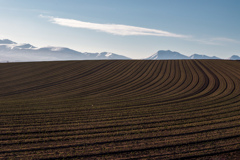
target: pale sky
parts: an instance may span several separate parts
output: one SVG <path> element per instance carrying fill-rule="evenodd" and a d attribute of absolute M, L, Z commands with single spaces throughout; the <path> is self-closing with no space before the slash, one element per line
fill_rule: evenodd
<path fill-rule="evenodd" d="M 0 38 L 8 39 L 20 43 L 29 43 L 37 47 L 54 46 L 67 47 L 82 52 L 111 52 L 133 58 L 145 58 L 155 53 L 159 50 L 169 50 L 176 51 L 189 56 L 195 53 L 223 58 L 227 58 L 234 54 L 240 56 L 240 0 L 137 0 L 0 0 Z"/>

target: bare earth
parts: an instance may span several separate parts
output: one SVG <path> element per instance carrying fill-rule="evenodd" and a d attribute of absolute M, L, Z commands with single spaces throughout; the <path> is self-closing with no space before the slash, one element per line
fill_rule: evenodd
<path fill-rule="evenodd" d="M 98 61 L 34 62 L 24 63 L 10 63 L 0 64 L 0 159 L 115 159 L 211 159 L 216 160 L 231 159 L 239 159 L 240 155 L 240 61 L 218 60 L 159 60 L 154 61 L 142 60 L 100 60 Z"/>

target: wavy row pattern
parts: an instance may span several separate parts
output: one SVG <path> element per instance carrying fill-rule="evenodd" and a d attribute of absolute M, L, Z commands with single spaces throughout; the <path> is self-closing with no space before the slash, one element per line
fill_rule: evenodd
<path fill-rule="evenodd" d="M 214 60 L 165 60 L 159 61 L 137 60 L 103 60 L 101 61 L 76 61 L 54 62 L 16 63 L 0 64 L 0 159 L 137 159 L 191 159 L 222 158 L 237 159 L 240 155 L 240 61 Z"/>

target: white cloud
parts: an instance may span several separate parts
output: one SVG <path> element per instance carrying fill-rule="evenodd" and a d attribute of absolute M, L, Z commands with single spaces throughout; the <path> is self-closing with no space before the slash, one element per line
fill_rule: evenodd
<path fill-rule="evenodd" d="M 136 35 L 156 36 L 165 37 L 183 38 L 184 40 L 191 41 L 203 44 L 210 45 L 224 45 L 224 43 L 233 43 L 240 44 L 240 41 L 235 40 L 233 39 L 221 37 L 201 39 L 190 36 L 178 34 L 173 33 L 156 29 L 145 28 L 141 27 L 132 26 L 119 24 L 103 24 L 87 22 L 71 19 L 62 18 L 58 18 L 50 16 L 39 15 L 39 17 L 44 18 L 46 18 L 52 23 L 63 26 L 77 28 L 88 29 L 107 33 L 115 35 L 127 36 Z"/>
<path fill-rule="evenodd" d="M 153 36 L 170 37 L 181 38 L 185 38 L 189 37 L 189 36 L 172 33 L 165 31 L 154 29 L 145 28 L 132 26 L 127 25 L 115 24 L 103 24 L 87 22 L 72 19 L 58 18 L 53 17 L 49 16 L 46 16 L 40 15 L 41 18 L 48 18 L 50 22 L 63 26 L 71 27 L 76 28 L 90 29 L 93 30 L 104 32 L 116 35 L 126 36 L 133 35 L 144 35 Z"/>
<path fill-rule="evenodd" d="M 186 38 L 186 40 L 197 42 L 202 44 L 213 45 L 220 45 L 222 46 L 226 44 L 227 43 L 231 43 L 240 44 L 240 41 L 235 40 L 233 39 L 221 37 L 211 38 L 201 39 L 197 39 L 192 37 L 190 38 Z"/>
<path fill-rule="evenodd" d="M 238 41 L 233 39 L 222 37 L 218 37 L 216 38 L 212 38 L 211 41 L 223 42 L 236 43 L 240 44 L 240 41 Z"/>
<path fill-rule="evenodd" d="M 218 42 L 207 39 L 198 39 L 192 38 L 187 40 L 197 42 L 201 44 L 212 45 L 222 45 Z"/>

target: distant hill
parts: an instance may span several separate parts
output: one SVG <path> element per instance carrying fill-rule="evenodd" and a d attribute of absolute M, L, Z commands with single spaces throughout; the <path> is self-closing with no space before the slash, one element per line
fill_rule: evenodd
<path fill-rule="evenodd" d="M 190 56 L 189 57 L 178 52 L 174 52 L 169 50 L 161 50 L 151 56 L 145 59 L 154 60 L 162 60 L 167 59 L 165 60 L 174 59 L 221 59 L 215 56 L 212 57 L 204 55 L 194 54 Z"/>
<path fill-rule="evenodd" d="M 86 60 L 107 59 L 130 59 L 128 57 L 108 52 L 95 53 L 91 53 L 85 52 L 84 53 L 73 50 L 68 48 L 60 47 L 48 47 L 38 48 L 29 44 L 18 44 L 10 40 L 4 39 L 5 40 L 0 40 L 0 62 L 5 62 L 9 61 L 11 62 L 42 61 L 48 61 L 69 60 Z"/>
<path fill-rule="evenodd" d="M 6 39 L 0 39 L 0 44 L 16 44 L 16 43 L 10 40 Z"/>
<path fill-rule="evenodd" d="M 192 55 L 188 58 L 193 59 L 221 59 L 215 56 L 209 57 L 211 56 L 204 55 L 194 54 Z"/>
<path fill-rule="evenodd" d="M 169 59 L 188 59 L 190 58 L 186 56 L 177 52 L 175 52 L 168 50 L 164 51 L 166 50 L 161 50 L 151 56 L 145 59 L 153 60 L 164 59 L 168 60 Z"/>
<path fill-rule="evenodd" d="M 228 59 L 231 60 L 240 60 L 240 56 L 234 55 L 233 55 Z"/>

